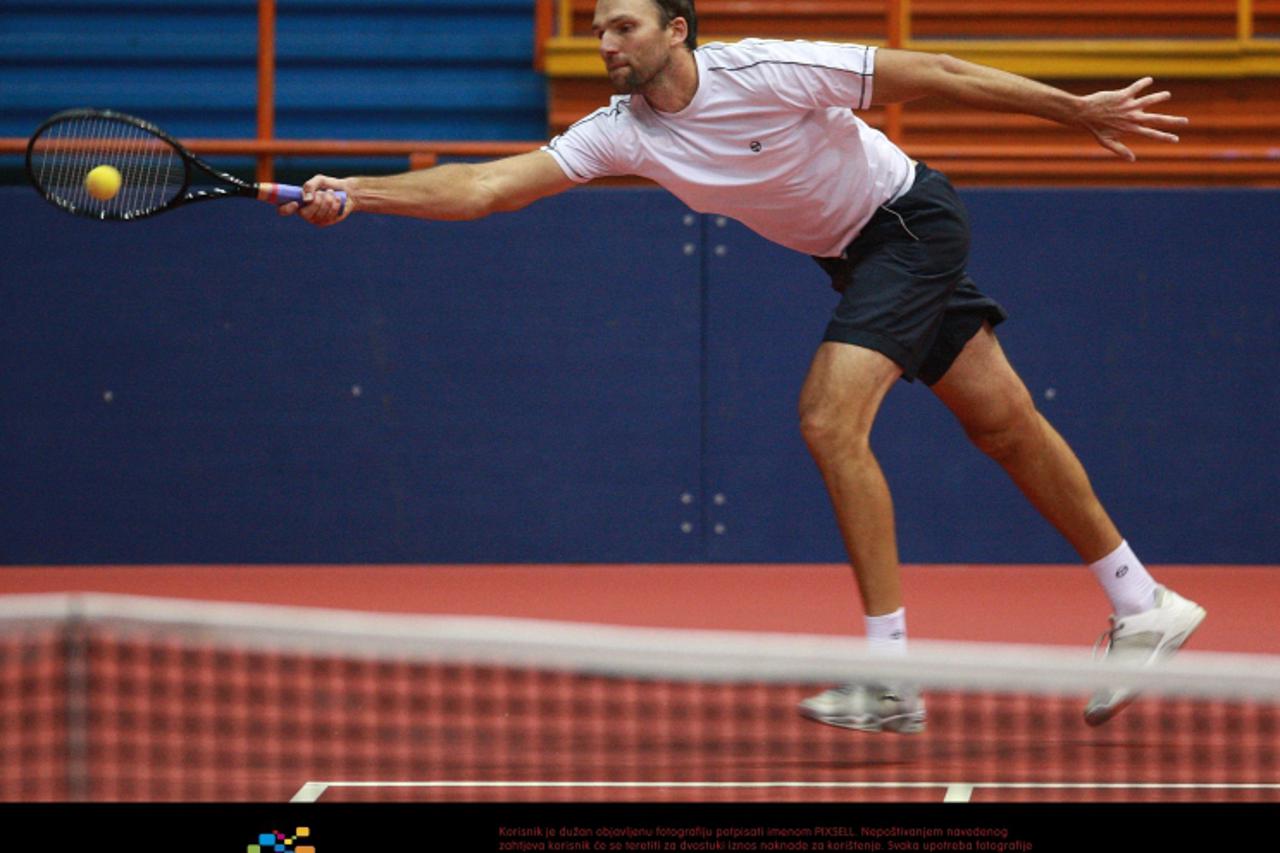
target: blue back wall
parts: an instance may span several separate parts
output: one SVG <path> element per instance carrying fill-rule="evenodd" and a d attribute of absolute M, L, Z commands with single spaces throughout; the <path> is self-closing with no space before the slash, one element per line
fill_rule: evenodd
<path fill-rule="evenodd" d="M 276 34 L 276 136 L 280 138 L 457 140 L 488 139 L 536 140 L 546 137 L 546 79 L 533 69 L 534 0 L 278 0 Z M 256 135 L 258 1 L 250 0 L 3 0 L 0 4 L 0 137 L 28 137 L 48 115 L 72 107 L 110 108 L 140 115 L 179 137 L 245 138 Z M 20 157 L 0 155 L 0 170 L 17 169 Z M 296 163 L 283 157 L 278 164 L 286 168 Z"/>
<path fill-rule="evenodd" d="M 545 561 L 832 561 L 844 558 L 823 487 L 796 430 L 795 397 L 835 298 L 813 261 L 768 244 L 732 222 L 694 215 L 657 190 L 580 190 L 477 223 L 436 223 L 362 216 L 322 232 L 246 200 L 205 204 L 130 225 L 92 223 L 61 214 L 26 188 L 0 190 L 0 563 L 540 562 Z M 1277 195 L 1259 191 L 968 191 L 975 228 L 972 275 L 1011 311 L 1000 338 L 1044 411 L 1077 450 L 1124 532 L 1149 562 L 1277 563 L 1277 466 Z M 1075 557 L 921 386 L 902 383 L 891 393 L 872 440 L 894 490 L 905 562 L 1065 562 Z"/>

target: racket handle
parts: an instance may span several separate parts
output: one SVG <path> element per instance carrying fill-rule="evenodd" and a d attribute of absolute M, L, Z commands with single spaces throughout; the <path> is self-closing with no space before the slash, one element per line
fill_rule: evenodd
<path fill-rule="evenodd" d="M 258 185 L 258 200 L 266 201 L 274 204 L 281 205 L 291 202 L 302 204 L 303 191 L 301 187 L 293 185 L 272 183 L 263 183 Z M 336 195 L 345 209 L 347 194 L 339 190 Z"/>

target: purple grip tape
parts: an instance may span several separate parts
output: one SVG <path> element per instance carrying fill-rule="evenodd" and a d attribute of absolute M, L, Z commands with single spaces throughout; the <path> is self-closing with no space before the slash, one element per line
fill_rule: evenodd
<path fill-rule="evenodd" d="M 270 183 L 259 184 L 259 199 L 280 205 L 292 202 L 302 203 L 303 190 L 300 186 Z M 344 208 L 347 200 L 347 194 L 341 190 L 335 193 Z"/>

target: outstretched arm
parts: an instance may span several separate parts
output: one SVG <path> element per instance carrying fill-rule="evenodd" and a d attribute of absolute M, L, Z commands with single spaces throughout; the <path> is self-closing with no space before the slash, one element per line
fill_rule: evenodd
<path fill-rule="evenodd" d="M 541 198 L 561 192 L 575 185 L 564 173 L 551 155 L 543 151 L 533 152 L 487 162 L 450 164 L 387 177 L 353 177 L 342 180 L 318 174 L 303 185 L 304 205 L 288 204 L 279 209 L 283 215 L 297 214 L 319 226 L 331 225 L 358 211 L 391 214 L 441 220 L 463 220 L 480 218 L 495 212 L 517 210 Z M 341 207 L 335 194 L 339 191 L 347 192 L 347 204 Z"/>
<path fill-rule="evenodd" d="M 881 104 L 907 101 L 927 96 L 937 96 L 979 109 L 1029 114 L 1090 131 L 1102 146 L 1128 161 L 1136 160 L 1134 153 L 1118 139 L 1128 133 L 1159 141 L 1178 142 L 1175 130 L 1188 124 L 1187 118 L 1147 112 L 1148 108 L 1168 100 L 1172 95 L 1166 91 L 1139 96 L 1154 81 L 1146 77 L 1123 89 L 1078 96 L 1024 77 L 944 55 L 902 50 L 881 49 L 877 53 L 872 103 Z"/>

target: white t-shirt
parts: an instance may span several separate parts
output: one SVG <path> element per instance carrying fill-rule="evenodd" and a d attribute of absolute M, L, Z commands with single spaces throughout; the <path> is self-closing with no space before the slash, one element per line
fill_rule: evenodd
<path fill-rule="evenodd" d="M 747 39 L 736 44 L 707 43 L 694 51 L 699 85 L 691 103 L 678 113 L 655 111 L 642 96 L 619 96 L 544 145 L 570 179 L 582 183 L 604 176 L 635 175 L 656 181 L 696 211 L 731 216 L 768 239 L 801 252 L 824 257 L 839 256 L 879 206 L 909 190 L 914 177 L 910 159 L 898 147 L 851 112 L 870 107 L 875 56 L 875 47 L 816 42 Z"/>

